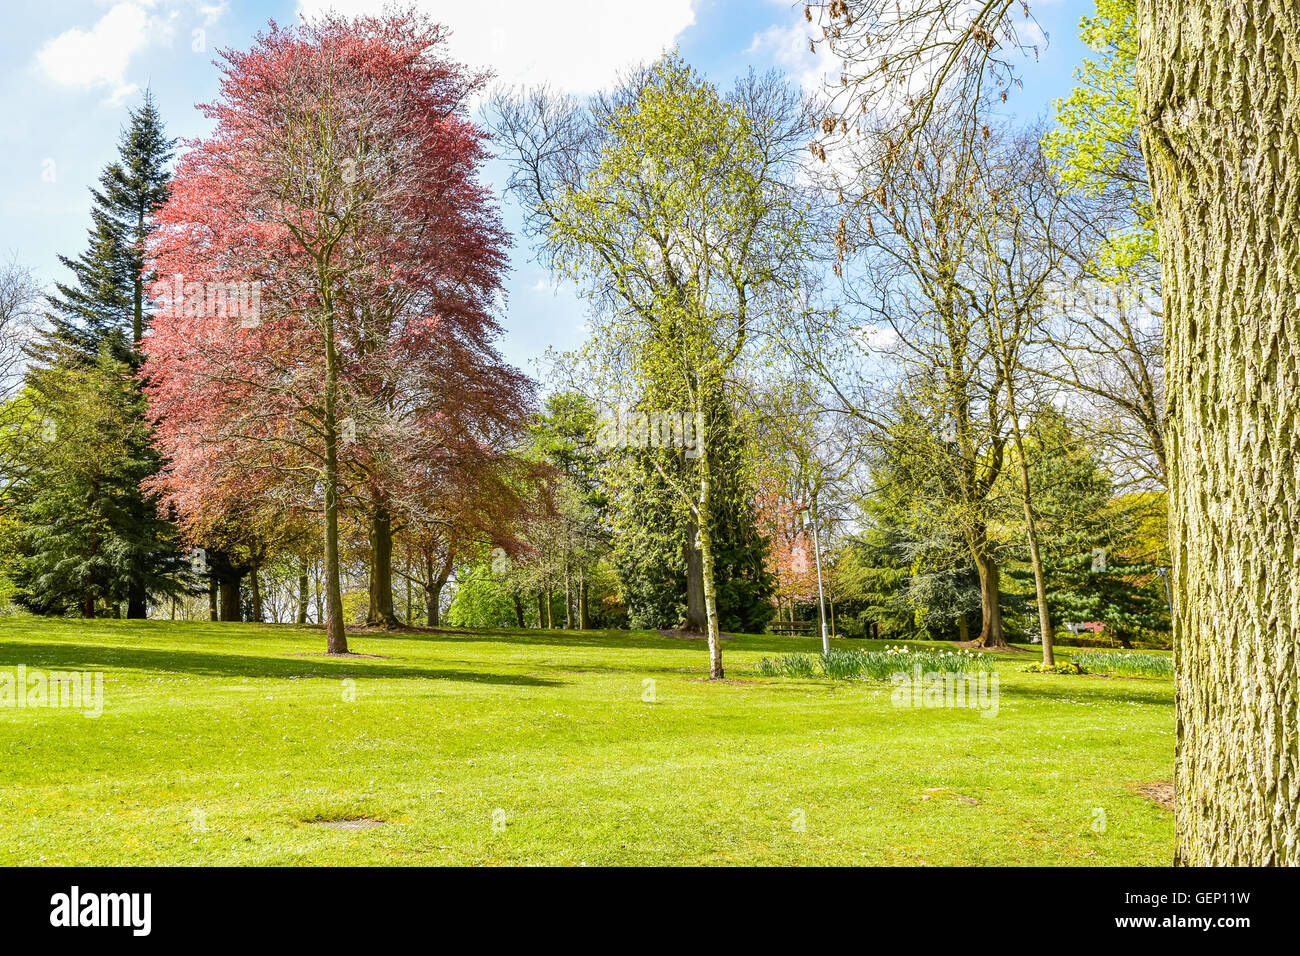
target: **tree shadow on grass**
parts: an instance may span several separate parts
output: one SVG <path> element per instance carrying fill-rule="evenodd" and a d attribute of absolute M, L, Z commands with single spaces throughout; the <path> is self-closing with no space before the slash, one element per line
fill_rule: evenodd
<path fill-rule="evenodd" d="M 561 686 L 564 682 L 530 675 L 492 673 L 406 665 L 352 657 L 334 658 L 325 656 L 300 658 L 263 657 L 223 653 L 216 649 L 203 651 L 24 642 L 15 644 L 0 643 L 0 667 L 10 669 L 22 664 L 31 669 L 54 670 L 96 670 L 120 668 L 152 672 L 193 674 L 199 676 L 269 678 L 306 678 L 425 679 L 487 684 L 541 687 Z"/>
<path fill-rule="evenodd" d="M 359 632 L 355 636 L 369 638 L 457 643 L 501 643 L 548 647 L 587 647 L 611 650 L 675 650 L 708 655 L 706 639 L 668 637 L 642 631 L 578 631 L 555 629 L 519 628 L 453 628 L 401 627 L 386 630 L 370 629 Z M 739 635 L 723 642 L 724 660 L 728 651 L 780 653 L 820 653 L 820 639 L 811 639 L 806 642 L 768 634 L 755 635 Z"/>
<path fill-rule="evenodd" d="M 1059 702 L 1068 704 L 1071 697 L 1114 703 L 1118 701 L 1172 708 L 1174 703 L 1174 690 L 1171 682 L 1167 684 L 1165 692 L 1161 693 L 1152 682 L 1124 681 L 1105 686 L 1083 686 L 1073 682 L 1087 679 L 1086 677 L 1060 677 L 1060 683 L 1017 683 L 1013 685 L 1000 684 L 999 692 L 1005 699 L 1024 698 L 1054 699 Z M 1025 675 L 1029 676 L 1050 677 L 1052 675 Z"/>

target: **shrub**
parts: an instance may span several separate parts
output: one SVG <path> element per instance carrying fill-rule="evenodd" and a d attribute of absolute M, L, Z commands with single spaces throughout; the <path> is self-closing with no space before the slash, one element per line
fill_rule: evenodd
<path fill-rule="evenodd" d="M 1047 673 L 1067 675 L 1081 674 L 1086 672 L 1085 668 L 1078 663 L 1064 662 L 1048 665 L 1041 662 L 1035 662 L 1026 665 L 1021 669 L 1025 672 L 1034 673 Z M 1077 662 L 1078 656 L 1074 658 Z"/>
<path fill-rule="evenodd" d="M 1074 660 L 1090 672 L 1126 676 L 1154 677 L 1171 676 L 1174 672 L 1171 658 L 1162 655 L 1121 652 L 1082 651 L 1074 655 Z"/>

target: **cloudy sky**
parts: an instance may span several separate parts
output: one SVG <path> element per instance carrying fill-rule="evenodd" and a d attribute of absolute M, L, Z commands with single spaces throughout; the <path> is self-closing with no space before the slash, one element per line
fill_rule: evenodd
<path fill-rule="evenodd" d="M 215 98 L 219 73 L 212 62 L 217 49 L 247 47 L 253 34 L 273 19 L 285 25 L 330 6 L 343 13 L 376 11 L 383 0 L 60 0 L 11 5 L 0 41 L 4 96 L 0 106 L 6 148 L 0 152 L 0 253 L 15 255 L 47 282 L 63 277 L 57 255 L 77 255 L 85 244 L 90 186 L 113 155 L 127 107 L 138 103 L 142 89 L 152 87 L 172 136 L 195 137 L 208 130 L 194 105 Z M 672 46 L 724 87 L 749 67 L 783 69 L 797 83 L 819 83 L 821 65 L 808 52 L 802 4 L 779 0 L 424 0 L 418 5 L 452 28 L 451 54 L 473 66 L 489 67 L 506 83 L 546 82 L 581 95 L 602 87 L 619 67 L 651 58 Z M 521 237 L 514 252 L 504 353 L 527 371 L 547 346 L 574 347 L 583 339 L 583 308 L 569 288 L 555 289 Z M 1019 117 L 1028 120 L 1049 110 L 1052 100 L 1068 92 L 1073 68 L 1084 52 L 1076 37 L 1079 18 L 1092 10 L 1092 0 L 1032 0 L 1033 12 L 1047 35 L 1039 62 L 1028 60 L 1022 74 L 1026 88 L 1013 105 Z M 494 164 L 488 179 L 499 187 L 503 170 Z M 515 229 L 519 217 L 506 205 L 507 223 Z"/>

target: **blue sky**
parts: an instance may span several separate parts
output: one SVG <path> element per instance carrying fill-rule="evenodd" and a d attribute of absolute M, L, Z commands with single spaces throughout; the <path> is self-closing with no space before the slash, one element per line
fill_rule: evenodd
<path fill-rule="evenodd" d="M 282 24 L 329 5 L 346 12 L 377 8 L 382 0 L 60 0 L 9 5 L 0 47 L 6 148 L 0 154 L 0 253 L 15 255 L 46 283 L 65 277 L 56 255 L 77 255 L 85 244 L 90 186 L 113 156 L 127 106 L 138 103 L 141 89 L 152 87 L 171 135 L 191 138 L 206 133 L 207 123 L 194 106 L 216 97 L 218 73 L 212 62 L 219 47 L 247 47 L 253 34 L 273 18 Z M 603 85 L 619 66 L 651 58 L 670 45 L 723 86 L 749 67 L 783 69 L 797 82 L 809 82 L 819 66 L 807 52 L 802 4 L 779 0 L 453 0 L 423 0 L 418 5 L 453 28 L 450 54 L 473 65 L 493 67 L 507 83 L 547 82 L 581 95 Z M 573 348 L 584 338 L 582 305 L 567 286 L 555 290 L 521 235 L 514 251 L 503 351 L 511 361 L 529 371 L 547 347 Z M 1049 111 L 1052 100 L 1069 92 L 1072 71 L 1085 51 L 1076 37 L 1079 18 L 1092 11 L 1092 0 L 1031 0 L 1031 9 L 1049 39 L 1039 61 L 1026 60 L 1012 108 L 1025 120 Z M 488 171 L 488 181 L 499 189 L 503 169 L 496 163 Z M 516 231 L 519 217 L 506 203 L 507 224 Z"/>

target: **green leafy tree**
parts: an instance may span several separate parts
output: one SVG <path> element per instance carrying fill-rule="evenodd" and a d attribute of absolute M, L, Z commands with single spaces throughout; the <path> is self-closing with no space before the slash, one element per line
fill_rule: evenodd
<path fill-rule="evenodd" d="M 635 628 L 677 628 L 690 620 L 690 556 L 688 548 L 691 515 L 674 506 L 673 492 L 656 468 L 644 460 L 648 451 L 622 462 L 622 473 L 615 481 L 611 519 L 616 532 L 613 560 L 627 606 L 629 625 Z M 725 449 L 716 448 L 718 481 L 713 498 L 712 522 L 716 547 L 715 582 L 720 628 L 727 632 L 760 633 L 775 614 L 776 581 L 767 564 L 768 540 L 761 531 L 751 483 L 745 469 L 724 466 L 731 458 Z M 727 435 L 723 445 L 735 445 L 736 435 Z M 675 467 L 670 461 L 660 467 Z M 744 453 L 733 448 L 732 454 Z"/>
<path fill-rule="evenodd" d="M 753 360 L 762 327 L 787 316 L 818 233 L 809 220 L 808 188 L 798 175 L 810 117 L 800 96 L 777 77 L 747 77 L 726 97 L 675 55 L 667 55 L 587 107 L 540 92 L 497 100 L 498 130 L 515 165 L 510 186 L 524 202 L 528 230 L 541 241 L 552 270 L 582 284 L 597 307 L 597 331 L 585 355 L 604 380 L 601 394 L 626 397 L 629 409 L 687 415 L 698 427 L 692 455 L 654 454 L 645 458 L 672 491 L 676 513 L 687 515 L 688 549 L 698 545 L 711 679 L 723 677 L 718 611 L 718 543 L 712 521 L 718 480 L 715 452 L 742 366 Z"/>
<path fill-rule="evenodd" d="M 1155 219 L 1151 204 L 1150 185 L 1141 147 L 1141 116 L 1136 71 L 1139 43 L 1136 28 L 1136 0 L 1097 0 L 1095 16 L 1081 18 L 1080 37 L 1098 56 L 1085 58 L 1075 71 L 1076 86 L 1069 96 L 1055 102 L 1058 127 L 1044 138 L 1045 149 L 1066 186 L 1102 202 L 1119 217 L 1098 250 L 1098 264 L 1103 275 L 1129 276 L 1137 269 L 1149 272 L 1154 265 L 1158 250 Z"/>
<path fill-rule="evenodd" d="M 78 613 L 89 618 L 105 611 L 117 615 L 124 603 L 130 617 L 144 617 L 144 595 L 160 597 L 181 592 L 174 526 L 158 517 L 152 500 L 139 487 L 157 466 L 143 414 L 144 400 L 126 364 L 114 356 L 107 341 L 92 365 L 75 358 L 30 369 L 26 396 L 33 410 L 30 428 L 36 429 L 24 446 L 23 476 L 13 490 L 20 557 L 16 574 L 21 604 L 38 613 Z"/>
<path fill-rule="evenodd" d="M 1047 602 L 1055 624 L 1103 622 L 1107 632 L 1126 646 L 1134 639 L 1168 631 L 1168 611 L 1157 568 L 1140 532 L 1141 523 L 1150 517 L 1150 503 L 1140 495 L 1123 502 L 1115 498 L 1114 485 L 1079 430 L 1058 409 L 1040 408 L 1027 430 L 1025 445 L 1031 486 L 1036 489 L 1035 504 L 1042 549 Z M 1014 567 L 1009 574 L 1020 581 L 1030 581 L 1029 570 Z"/>
<path fill-rule="evenodd" d="M 115 423 L 121 432 L 114 438 L 102 433 L 93 442 L 124 457 L 81 460 L 84 480 L 115 503 L 101 515 L 95 505 L 63 514 L 58 535 L 43 527 L 31 527 L 25 538 L 45 560 L 67 569 L 72 555 L 56 556 L 79 540 L 97 548 L 96 555 L 81 555 L 82 568 L 67 578 L 44 571 L 27 580 L 38 590 L 26 593 L 37 606 L 57 607 L 70 581 L 80 576 L 95 582 L 91 590 L 105 597 L 122 594 L 129 618 L 147 617 L 149 597 L 173 591 L 181 559 L 175 548 L 175 529 L 159 516 L 156 497 L 140 488 L 140 483 L 157 474 L 162 464 L 144 417 L 146 406 L 137 374 L 140 344 L 147 321 L 144 290 L 151 277 L 145 270 L 145 244 L 154 226 L 154 213 L 166 198 L 173 141 L 167 137 L 151 94 L 146 93 L 142 106 L 132 110 L 119 143 L 119 158 L 106 167 L 92 193 L 91 223 L 86 250 L 78 258 L 59 257 L 72 274 L 71 281 L 58 283 L 47 301 L 51 309 L 51 327 L 29 349 L 33 364 L 27 378 L 46 406 L 43 412 L 56 420 L 69 405 L 64 384 L 76 379 L 76 365 L 92 369 L 85 384 L 110 402 L 108 408 L 138 416 L 133 421 L 112 414 L 95 418 L 100 431 Z M 96 514 L 108 523 L 75 530 L 67 523 Z M 70 459 L 54 455 L 54 464 L 68 467 Z M 84 429 L 67 433 L 87 437 Z M 67 487 L 56 478 L 53 487 Z M 98 476 L 84 470 L 99 468 Z"/>

